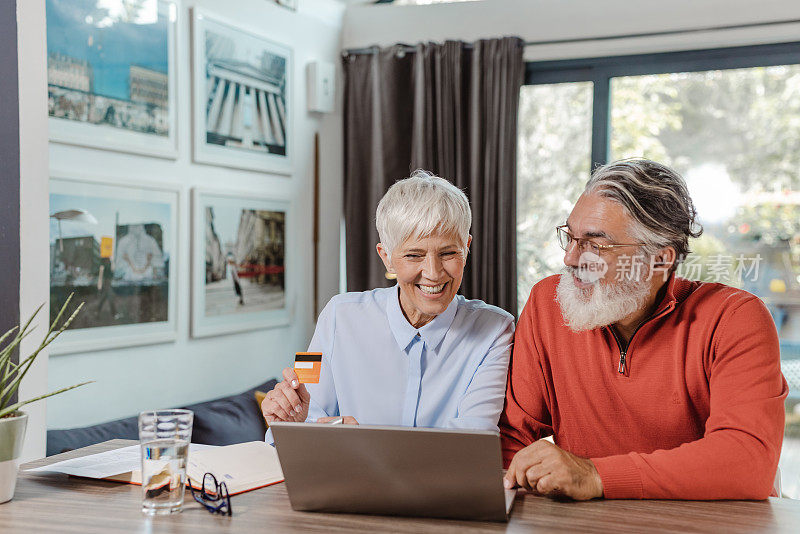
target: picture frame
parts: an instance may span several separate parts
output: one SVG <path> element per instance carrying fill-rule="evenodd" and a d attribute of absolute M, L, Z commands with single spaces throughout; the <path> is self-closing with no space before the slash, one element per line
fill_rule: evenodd
<path fill-rule="evenodd" d="M 291 47 L 274 42 L 260 34 L 194 7 L 192 12 L 193 146 L 194 162 L 285 175 L 291 174 L 294 148 L 293 69 L 293 53 Z"/>
<path fill-rule="evenodd" d="M 71 0 L 47 0 L 48 103 L 50 140 L 54 142 L 170 159 L 178 157 L 176 34 L 178 24 L 178 8 L 175 0 L 151 0 L 142 3 L 136 16 L 106 8 L 84 6 Z"/>
<path fill-rule="evenodd" d="M 248 192 L 194 188 L 192 192 L 192 313 L 191 336 L 197 338 L 289 325 L 294 314 L 295 282 L 292 266 L 294 261 L 291 244 L 294 239 L 292 202 L 288 197 L 258 196 Z"/>
<path fill-rule="evenodd" d="M 49 348 L 52 355 L 170 342 L 177 338 L 178 283 L 178 224 L 180 213 L 180 188 L 166 185 L 110 180 L 95 176 L 76 176 L 70 173 L 53 172 L 50 181 L 50 316 L 52 320 L 70 293 L 74 293 L 69 313 L 82 301 L 85 305 L 72 324 Z"/>

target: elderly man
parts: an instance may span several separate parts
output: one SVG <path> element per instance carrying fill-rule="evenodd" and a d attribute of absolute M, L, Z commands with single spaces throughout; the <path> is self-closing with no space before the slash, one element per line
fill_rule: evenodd
<path fill-rule="evenodd" d="M 411 177 L 397 182 L 389 189 L 377 207 L 376 224 L 380 239 L 376 249 L 388 272 L 396 274 L 397 286 L 335 296 L 321 313 L 308 351 L 323 353 L 320 384 L 300 384 L 293 368 L 283 369 L 283 380 L 263 399 L 262 410 L 266 421 L 327 421 L 342 415 L 345 423 L 496 430 L 502 407 L 514 326 L 512 316 L 499 308 L 458 295 L 470 243 L 471 210 L 465 194 L 446 180 L 418 170 Z"/>
<path fill-rule="evenodd" d="M 695 282 L 676 277 L 675 268 L 688 252 L 688 238 L 700 236 L 695 210 L 683 179 L 671 169 L 649 160 L 617 161 L 596 170 L 558 235 L 565 252 L 563 273 L 536 283 L 518 322 L 501 427 L 507 488 L 517 485 L 539 493 L 577 498 L 763 499 L 771 494 L 782 442 L 787 385 L 780 372 L 778 336 L 770 314 L 757 296 L 720 284 Z M 552 435 L 554 443 L 541 439 Z"/>

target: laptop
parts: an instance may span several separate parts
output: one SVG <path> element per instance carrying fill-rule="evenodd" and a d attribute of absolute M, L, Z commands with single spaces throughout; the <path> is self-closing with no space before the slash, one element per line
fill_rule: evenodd
<path fill-rule="evenodd" d="M 299 511 L 338 512 L 499 521 L 507 521 L 517 490 L 506 490 L 502 483 L 502 463 L 500 441 L 498 432 L 422 428 L 275 422 L 270 424 L 292 508 Z"/>

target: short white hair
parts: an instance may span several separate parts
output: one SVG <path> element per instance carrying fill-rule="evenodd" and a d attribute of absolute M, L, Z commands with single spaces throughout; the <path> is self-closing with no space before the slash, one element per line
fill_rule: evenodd
<path fill-rule="evenodd" d="M 389 256 L 398 247 L 410 238 L 419 239 L 431 236 L 435 233 L 456 236 L 461 240 L 461 246 L 466 250 L 472 218 L 469 202 L 464 192 L 448 181 L 423 170 L 416 170 L 407 178 L 398 181 L 390 187 L 379 203 L 376 212 L 376 225 L 380 240 Z"/>

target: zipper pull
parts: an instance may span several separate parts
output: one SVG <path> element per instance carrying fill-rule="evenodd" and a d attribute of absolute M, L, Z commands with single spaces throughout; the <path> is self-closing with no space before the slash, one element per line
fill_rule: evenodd
<path fill-rule="evenodd" d="M 620 358 L 619 362 L 618 373 L 623 374 L 625 373 L 626 357 L 626 351 L 620 351 Z"/>

